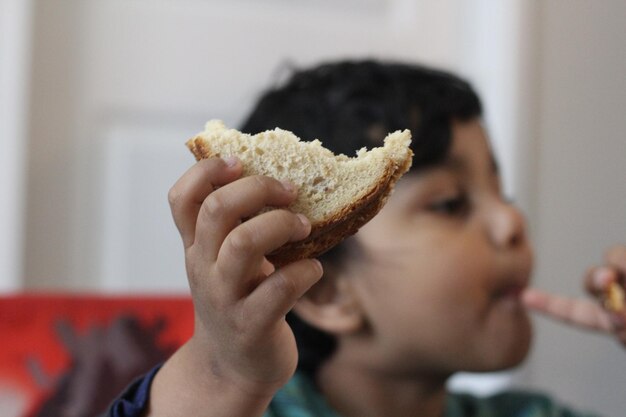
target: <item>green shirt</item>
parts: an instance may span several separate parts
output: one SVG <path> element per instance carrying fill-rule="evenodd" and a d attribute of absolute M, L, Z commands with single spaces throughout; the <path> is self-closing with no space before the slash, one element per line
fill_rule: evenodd
<path fill-rule="evenodd" d="M 577 413 L 560 406 L 546 396 L 538 394 L 523 392 L 505 392 L 486 398 L 481 398 L 466 394 L 449 394 L 447 398 L 445 417 L 598 417 L 591 414 Z M 333 410 L 316 390 L 312 382 L 304 374 L 297 373 L 288 384 L 277 393 L 264 417 L 341 417 Z"/>

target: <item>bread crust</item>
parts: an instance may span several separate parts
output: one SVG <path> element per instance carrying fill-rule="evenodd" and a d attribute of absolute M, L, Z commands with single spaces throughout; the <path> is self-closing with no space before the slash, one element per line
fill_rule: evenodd
<path fill-rule="evenodd" d="M 311 224 L 311 232 L 308 237 L 300 241 L 287 243 L 266 256 L 277 268 L 301 259 L 314 258 L 326 252 L 346 238 L 356 233 L 358 229 L 370 220 L 381 210 L 392 191 L 398 179 L 410 168 L 412 161 L 412 153 L 409 149 L 409 156 L 404 160 L 402 165 L 397 165 L 394 161 L 389 160 L 383 174 L 377 182 L 373 184 L 367 193 L 330 217 L 318 222 Z M 197 160 L 206 159 L 216 156 L 216 152 L 212 151 L 202 137 L 197 136 L 185 143 Z"/>

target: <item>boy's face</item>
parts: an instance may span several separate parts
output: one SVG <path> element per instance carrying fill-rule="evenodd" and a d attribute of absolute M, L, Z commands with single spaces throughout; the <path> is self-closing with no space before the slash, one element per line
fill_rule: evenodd
<path fill-rule="evenodd" d="M 516 365 L 527 355 L 531 337 L 531 329 L 528 317 L 520 301 L 520 292 L 528 285 L 532 264 L 532 254 L 527 239 L 524 220 L 520 212 L 502 197 L 499 176 L 484 129 L 478 120 L 453 124 L 453 140 L 447 161 L 416 175 L 409 174 L 401 180 L 385 208 L 355 236 L 365 251 L 365 259 L 351 266 L 349 280 L 359 301 L 373 341 L 367 355 L 371 366 L 403 373 L 426 372 L 449 374 L 458 371 L 492 371 Z"/>

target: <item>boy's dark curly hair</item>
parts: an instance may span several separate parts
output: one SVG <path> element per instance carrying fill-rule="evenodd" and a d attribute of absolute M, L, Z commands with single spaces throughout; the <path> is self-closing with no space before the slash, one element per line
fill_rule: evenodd
<path fill-rule="evenodd" d="M 242 131 L 253 134 L 277 127 L 292 131 L 304 140 L 320 139 L 329 150 L 351 156 L 360 148 L 380 146 L 387 133 L 400 129 L 410 128 L 413 139 L 411 146 L 414 156 L 411 172 L 417 172 L 441 162 L 445 157 L 451 144 L 451 125 L 453 120 L 465 121 L 482 116 L 481 102 L 469 83 L 449 73 L 415 65 L 364 60 L 321 64 L 313 68 L 295 72 L 284 84 L 266 91 L 241 127 Z M 321 363 L 332 354 L 336 346 L 336 338 L 305 323 L 291 312 L 287 318 L 295 334 L 300 355 L 298 369 L 313 377 Z M 325 267 L 340 268 L 344 260 L 357 250 L 353 240 L 349 239 L 318 258 Z"/>

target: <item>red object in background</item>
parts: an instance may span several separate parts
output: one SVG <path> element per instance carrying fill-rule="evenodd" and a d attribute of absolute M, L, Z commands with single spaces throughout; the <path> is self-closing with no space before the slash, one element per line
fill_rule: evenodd
<path fill-rule="evenodd" d="M 159 332 L 156 342 L 160 347 L 176 347 L 182 345 L 193 333 L 193 307 L 190 297 L 145 296 L 109 296 L 73 294 L 67 295 L 28 294 L 15 296 L 0 296 L 0 389 L 6 388 L 23 393 L 29 404 L 29 413 L 49 393 L 50 387 L 42 386 L 42 376 L 53 380 L 63 374 L 71 364 L 70 354 L 57 332 L 57 327 L 60 322 L 69 323 L 76 333 L 80 334 L 95 326 L 106 327 L 115 319 L 124 316 L 134 317 L 143 325 L 149 327 L 160 321 L 164 322 L 164 328 Z"/>

